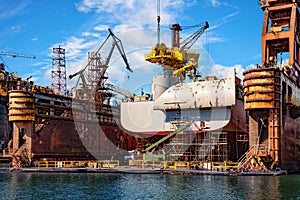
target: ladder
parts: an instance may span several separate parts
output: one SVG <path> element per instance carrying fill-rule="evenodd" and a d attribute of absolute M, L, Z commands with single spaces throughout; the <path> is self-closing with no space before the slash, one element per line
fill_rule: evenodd
<path fill-rule="evenodd" d="M 265 170 L 267 170 L 267 168 L 263 162 L 260 156 L 257 155 L 257 153 L 256 146 L 251 146 L 253 147 L 250 147 L 248 151 L 239 159 L 236 163 L 239 169 L 242 169 L 245 165 L 250 163 L 253 158 L 257 164 Z"/>
<path fill-rule="evenodd" d="M 251 147 L 250 147 L 248 151 L 241 157 L 239 159 L 237 162 L 237 166 L 239 166 L 239 168 L 243 168 L 247 163 L 249 163 L 255 154 L 255 147 L 253 146 Z"/>

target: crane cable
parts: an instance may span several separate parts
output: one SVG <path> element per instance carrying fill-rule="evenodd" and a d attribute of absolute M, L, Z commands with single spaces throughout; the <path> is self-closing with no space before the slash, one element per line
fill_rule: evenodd
<path fill-rule="evenodd" d="M 157 0 L 157 44 L 159 49 L 160 41 L 160 19 L 161 21 L 160 12 L 160 0 Z"/>

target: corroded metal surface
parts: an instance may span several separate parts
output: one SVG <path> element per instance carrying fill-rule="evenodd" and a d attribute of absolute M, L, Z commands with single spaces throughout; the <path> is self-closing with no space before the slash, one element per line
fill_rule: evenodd
<path fill-rule="evenodd" d="M 269 0 L 265 1 L 260 1 L 262 9 L 264 10 L 264 21 L 262 33 L 262 66 L 258 66 L 254 69 L 248 70 L 244 72 L 245 109 L 249 111 L 249 145 L 255 147 L 255 152 L 267 166 L 271 168 L 280 167 L 283 169 L 291 171 L 300 170 L 300 156 L 299 152 L 300 146 L 300 130 L 298 125 L 300 121 L 299 92 L 299 77 L 300 73 L 299 62 L 299 43 L 300 45 L 298 25 L 299 27 L 299 1 L 284 1 Z M 285 62 L 279 62 L 282 58 L 283 53 L 289 56 Z"/>
<path fill-rule="evenodd" d="M 9 91 L 9 121 L 13 127 L 13 136 L 9 148 L 9 153 L 13 158 L 15 166 L 23 166 L 31 163 L 37 160 L 53 160 L 96 159 L 111 159 L 111 157 L 117 158 L 129 150 L 135 149 L 137 145 L 136 138 L 119 129 L 116 121 L 118 118 L 118 110 L 109 106 L 99 105 L 88 100 L 73 99 L 59 95 L 18 90 Z M 71 101 L 78 102 L 76 107 L 72 108 Z M 139 143 L 145 143 L 143 140 Z M 88 105 L 92 107 L 85 107 Z"/>
<path fill-rule="evenodd" d="M 257 69 L 249 70 L 244 72 L 244 86 L 245 100 L 244 98 L 245 104 L 245 109 L 247 110 L 252 109 L 269 108 L 273 108 L 274 106 L 275 91 L 274 93 L 275 85 L 275 80 L 274 73 L 275 69 L 271 68 L 259 68 Z"/>

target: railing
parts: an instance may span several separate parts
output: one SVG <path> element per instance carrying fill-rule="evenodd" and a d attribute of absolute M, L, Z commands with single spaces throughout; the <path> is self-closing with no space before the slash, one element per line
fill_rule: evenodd
<path fill-rule="evenodd" d="M 192 169 L 205 170 L 218 171 L 222 171 L 235 170 L 239 168 L 236 162 L 226 162 L 228 161 L 220 162 L 208 162 L 204 161 L 190 162 L 186 162 L 174 161 L 176 162 L 168 161 L 154 161 L 134 160 L 130 160 L 129 162 L 129 166 L 131 167 L 146 168 L 160 168 L 167 169 L 167 168 L 171 169 L 175 169 L 175 170 L 179 168 Z"/>
<path fill-rule="evenodd" d="M 148 168 L 167 168 L 168 164 L 168 161 L 156 161 L 152 160 L 154 161 L 137 160 L 129 160 L 129 166 L 131 167 Z"/>
<path fill-rule="evenodd" d="M 81 167 L 100 168 L 115 168 L 120 166 L 118 160 L 96 160 L 94 161 L 38 161 L 37 163 L 37 167 L 56 168 L 72 168 Z"/>
<path fill-rule="evenodd" d="M 237 163 L 238 168 L 242 168 L 246 163 L 250 161 L 254 154 L 255 155 L 257 151 L 256 148 L 256 146 L 255 145 L 251 147 L 250 147 L 248 151 L 240 158 L 239 159 L 236 163 Z"/>
<path fill-rule="evenodd" d="M 261 144 L 257 145 L 254 145 L 254 148 L 257 155 L 267 155 L 268 151 L 268 146 L 265 144 Z"/>

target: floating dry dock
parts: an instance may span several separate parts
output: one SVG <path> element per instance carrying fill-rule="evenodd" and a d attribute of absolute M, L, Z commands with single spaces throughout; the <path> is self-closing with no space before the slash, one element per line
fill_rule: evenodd
<path fill-rule="evenodd" d="M 198 52 L 189 50 L 196 40 L 209 26 L 207 22 L 191 37 L 181 43 L 179 33 L 182 29 L 179 24 L 172 25 L 172 48 L 159 41 L 145 56 L 145 60 L 160 65 L 163 71 L 152 78 L 151 94 L 135 95 L 125 90 L 105 83 L 109 60 L 102 60 L 107 53 L 111 56 L 114 49 L 118 49 L 126 64 L 126 68 L 131 71 L 118 39 L 111 32 L 103 44 L 111 38 L 113 46 L 109 51 L 101 45 L 97 51 L 89 53 L 88 64 L 81 70 L 69 77 L 79 77 L 72 95 L 59 94 L 52 89 L 35 85 L 30 80 L 24 80 L 0 69 L 0 136 L 3 155 L 12 159 L 14 168 L 20 171 L 31 171 L 112 172 L 119 172 L 121 168 L 100 166 L 63 166 L 63 163 L 69 160 L 85 162 L 95 159 L 118 159 L 123 163 L 130 156 L 129 168 L 122 168 L 127 173 L 159 173 L 180 174 L 259 175 L 280 174 L 282 169 L 291 172 L 300 171 L 300 29 L 299 12 L 300 0 L 259 0 L 260 5 L 265 14 L 262 33 L 262 63 L 253 69 L 245 71 L 243 80 L 237 78 L 234 70 L 229 71 L 226 78 L 218 78 L 214 76 L 201 77 L 197 71 L 199 56 Z M 54 64 L 64 65 L 63 48 L 54 49 Z M 56 162 L 56 166 L 39 166 L 39 168 L 19 168 L 29 166 L 35 166 L 36 162 L 52 162 Z M 110 103 L 117 93 L 125 97 L 114 106 Z M 150 162 L 165 162 L 170 164 L 150 167 L 145 165 Z M 190 163 L 186 164 L 173 165 L 174 163 Z M 105 49 L 104 55 L 99 52 Z M 233 161 L 231 168 L 228 164 Z"/>
<path fill-rule="evenodd" d="M 138 174 L 159 174 L 182 175 L 202 175 L 225 176 L 270 176 L 287 175 L 287 171 L 281 170 L 254 171 L 229 171 L 221 172 L 223 171 L 202 170 L 180 169 L 170 169 L 148 168 L 132 168 L 128 167 L 110 168 L 91 168 L 86 167 L 82 168 L 4 168 L 0 169 L 0 172 L 11 172 L 34 173 L 115 173 Z"/>
<path fill-rule="evenodd" d="M 14 168 L 16 167 L 8 168 L 1 168 L 0 172 L 21 172 L 28 173 L 32 172 L 43 173 L 41 172 L 48 173 L 116 173 L 139 174 L 162 174 L 185 175 L 208 175 L 231 176 L 247 176 L 264 175 L 268 176 L 273 175 L 286 175 L 287 171 L 282 170 L 278 169 L 274 170 L 270 170 L 259 167 L 255 169 L 247 171 L 241 170 L 237 163 L 227 162 L 222 163 L 206 162 L 189 165 L 189 163 L 175 162 L 176 163 L 156 162 L 149 162 L 145 163 L 141 166 L 120 166 L 119 161 L 115 160 L 100 160 L 98 161 L 56 161 L 58 162 L 50 161 L 42 161 L 38 162 L 36 167 Z"/>

